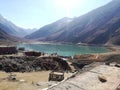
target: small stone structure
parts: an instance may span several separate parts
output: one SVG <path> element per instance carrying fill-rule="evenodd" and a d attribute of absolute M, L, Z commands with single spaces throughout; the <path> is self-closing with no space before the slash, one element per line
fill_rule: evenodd
<path fill-rule="evenodd" d="M 16 81 L 16 75 L 11 73 L 10 74 L 8 77 L 8 80 L 11 81 Z"/>
<path fill-rule="evenodd" d="M 49 81 L 62 81 L 64 78 L 64 73 L 62 72 L 56 72 L 52 71 L 49 75 Z"/>
<path fill-rule="evenodd" d="M 25 51 L 25 48 L 23 47 L 19 47 L 18 50 L 21 51 Z"/>
<path fill-rule="evenodd" d="M 0 55 L 9 54 L 16 54 L 17 52 L 16 46 L 0 46 Z"/>
<path fill-rule="evenodd" d="M 41 56 L 41 52 L 29 51 L 28 52 L 24 52 L 25 55 L 28 56 Z"/>
<path fill-rule="evenodd" d="M 120 69 L 117 67 L 113 67 L 106 65 L 100 65 L 98 66 L 97 66 L 94 68 L 88 71 L 81 74 L 78 74 L 76 77 L 68 79 L 63 82 L 49 88 L 46 90 L 120 90 L 120 86 L 119 88 L 120 82 Z M 99 78 L 98 80 L 98 76 L 100 76 Z"/>

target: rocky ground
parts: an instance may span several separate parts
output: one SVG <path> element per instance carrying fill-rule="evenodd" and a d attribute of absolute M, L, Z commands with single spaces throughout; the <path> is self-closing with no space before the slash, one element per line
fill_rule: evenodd
<path fill-rule="evenodd" d="M 17 55 L 19 56 L 13 55 L 5 55 L 7 56 L 2 56 L 0 62 L 0 90 L 36 90 L 46 88 L 59 82 L 54 82 L 48 81 L 49 77 L 49 73 L 52 71 L 63 71 L 64 73 L 64 77 L 65 79 L 72 75 L 71 71 L 71 67 L 70 64 L 66 63 L 68 62 L 59 57 L 50 56 L 38 57 L 25 56 Z M 12 75 L 10 74 L 15 75 L 15 81 L 13 76 L 12 81 L 9 76 L 11 76 Z"/>
<path fill-rule="evenodd" d="M 48 81 L 49 75 L 49 73 L 52 71 L 47 71 L 31 72 L 26 72 L 22 73 L 18 72 L 12 72 L 12 75 L 15 75 L 16 80 L 11 80 L 10 81 L 9 76 L 11 73 L 7 73 L 2 71 L 0 71 L 0 90 L 36 90 L 46 88 L 59 82 L 54 82 L 50 81 L 50 82 Z M 72 73 L 65 73 L 65 78 L 69 77 L 71 74 Z"/>
<path fill-rule="evenodd" d="M 68 61 L 72 62 L 72 64 L 75 68 L 79 70 L 80 69 L 81 69 L 85 66 L 90 64 L 94 62 L 98 62 L 107 64 L 108 66 L 111 62 L 112 63 L 120 64 L 120 53 L 116 53 L 118 52 L 114 53 L 110 53 L 98 54 L 91 54 L 79 55 L 75 55 L 73 59 L 72 59 Z"/>
<path fill-rule="evenodd" d="M 51 87 L 45 90 L 120 90 L 116 88 L 119 88 L 120 80 L 120 68 L 112 66 L 102 65 L 100 65 L 88 71 L 78 75 L 75 77 L 73 77 L 61 83 L 56 85 L 56 86 Z"/>
<path fill-rule="evenodd" d="M 0 58 L 0 69 L 2 72 L 0 72 L 0 90 L 37 90 L 39 89 L 48 87 L 55 84 L 54 82 L 47 82 L 50 71 L 60 71 L 67 72 L 65 82 L 63 80 L 60 84 L 60 85 L 55 86 L 55 88 L 50 88 L 47 90 L 100 90 L 97 88 L 101 88 L 96 84 L 100 84 L 96 80 L 98 80 L 99 73 L 99 72 L 105 74 L 106 75 L 107 70 L 110 71 L 110 70 L 113 72 L 108 74 L 107 73 L 107 77 L 109 77 L 109 79 L 109 81 L 111 77 L 117 82 L 118 82 L 115 86 L 115 88 L 117 84 L 118 86 L 119 80 L 113 73 L 117 73 L 118 69 L 115 69 L 120 67 L 120 55 L 119 50 L 116 50 L 116 51 L 108 53 L 100 54 L 90 54 L 80 55 L 76 55 L 72 58 L 62 59 L 65 57 L 53 56 L 50 55 L 46 56 L 35 57 L 31 56 L 26 56 L 20 53 L 16 55 L 1 55 Z M 8 80 L 8 76 L 11 72 L 17 75 L 18 82 L 12 82 Z M 93 81 L 91 79 L 92 78 L 94 83 L 95 80 L 97 89 L 90 87 L 95 84 L 90 84 L 89 80 Z M 99 68 L 97 68 L 97 71 L 98 74 L 95 74 L 96 79 L 90 76 L 94 76 L 94 71 L 96 71 L 96 69 L 93 69 L 99 66 L 103 66 Z M 115 83 L 111 81 L 107 84 L 105 84 L 105 86 L 112 85 L 109 83 Z M 115 89 L 111 89 L 107 88 L 108 89 L 99 89 L 102 90 L 113 90 Z M 86 88 L 85 87 L 86 83 L 90 89 Z M 116 66 L 116 68 L 113 68 L 112 70 L 111 66 Z M 70 72 L 74 72 L 76 71 L 78 73 L 67 73 Z M 111 76 L 110 78 L 109 76 L 111 74 L 112 74 L 115 76 Z M 20 80 L 24 81 L 26 82 L 22 82 L 22 85 Z M 3 70 L 4 71 L 8 73 L 3 73 Z M 68 76 L 72 76 L 70 77 L 68 79 Z M 112 71 L 113 69 L 116 71 Z M 87 80 L 88 82 L 88 83 L 86 82 Z M 5 84 L 6 86 L 6 87 L 4 86 Z M 101 85 L 100 85 L 101 87 L 103 86 Z M 83 74 L 86 73 L 88 74 Z M 79 83 L 78 81 L 79 79 Z"/>
<path fill-rule="evenodd" d="M 48 70 L 61 71 L 71 71 L 71 69 L 68 63 L 60 58 L 58 57 L 30 57 L 24 56 L 26 57 L 3 57 L 2 61 L 1 59 L 0 62 L 0 70 L 7 72 L 28 72 L 35 71 L 39 71 L 46 70 L 44 71 Z"/>

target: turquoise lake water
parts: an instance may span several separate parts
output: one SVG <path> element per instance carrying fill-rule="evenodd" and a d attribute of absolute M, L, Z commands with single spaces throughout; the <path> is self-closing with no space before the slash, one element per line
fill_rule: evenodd
<path fill-rule="evenodd" d="M 92 46 L 88 46 L 74 45 L 59 44 L 20 44 L 16 46 L 19 47 L 24 47 L 26 51 L 27 50 L 33 50 L 47 53 L 52 54 L 53 53 L 57 53 L 58 55 L 67 56 L 73 56 L 77 54 L 83 54 L 98 53 L 103 53 L 111 51 L 110 50 L 104 47 Z"/>

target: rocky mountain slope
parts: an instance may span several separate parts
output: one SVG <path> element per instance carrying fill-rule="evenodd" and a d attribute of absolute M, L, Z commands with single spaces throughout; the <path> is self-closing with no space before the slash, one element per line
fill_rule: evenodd
<path fill-rule="evenodd" d="M 10 21 L 9 21 L 2 16 L 0 14 L 0 28 L 3 30 L 7 33 L 14 36 L 20 37 L 24 37 L 24 36 L 29 34 L 32 33 L 32 32 L 33 31 L 29 29 L 25 29 L 17 26 Z M 36 29 L 33 30 L 34 32 Z"/>
<path fill-rule="evenodd" d="M 0 40 L 4 39 L 8 39 L 9 37 L 9 35 L 1 29 L 0 30 Z"/>
<path fill-rule="evenodd" d="M 4 30 L 0 28 L 0 44 L 8 44 L 19 41 L 20 40 L 22 40 L 20 38 L 10 35 L 4 31 Z"/>
<path fill-rule="evenodd" d="M 45 26 L 36 32 L 28 36 L 27 37 L 27 38 L 32 39 L 36 39 L 44 41 L 62 42 L 77 43 L 97 44 L 105 44 L 109 45 L 111 44 L 120 45 L 120 11 L 120 0 L 114 0 L 112 1 L 106 5 L 103 6 L 92 11 L 87 13 L 87 14 L 81 16 L 73 19 L 72 21 L 67 24 L 62 23 L 61 27 L 57 26 L 60 24 L 56 22 L 52 24 L 48 25 Z"/>
<path fill-rule="evenodd" d="M 41 28 L 37 31 L 31 34 L 32 35 L 27 35 L 26 38 L 30 39 L 43 38 L 51 35 L 55 33 L 59 32 L 63 29 L 64 29 L 65 26 L 69 24 L 72 20 L 73 19 L 65 17 L 51 24 L 45 26 Z"/>

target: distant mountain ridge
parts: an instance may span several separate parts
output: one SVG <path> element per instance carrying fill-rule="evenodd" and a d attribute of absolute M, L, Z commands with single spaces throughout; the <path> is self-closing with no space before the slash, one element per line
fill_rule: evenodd
<path fill-rule="evenodd" d="M 61 31 L 62 27 L 63 28 L 71 22 L 73 20 L 70 18 L 65 17 L 51 24 L 45 26 L 41 28 L 37 31 L 31 34 L 32 35 L 27 35 L 26 38 L 32 39 L 39 38 L 43 38 L 55 33 Z"/>
<path fill-rule="evenodd" d="M 19 37 L 23 37 L 28 34 L 30 34 L 30 31 L 33 31 L 29 29 L 24 29 L 17 26 L 10 21 L 9 21 L 2 16 L 0 14 L 0 28 L 6 32 L 7 33 L 11 35 Z M 34 29 L 34 31 L 35 31 L 35 30 Z"/>
<path fill-rule="evenodd" d="M 8 42 L 10 41 L 11 43 L 14 42 L 18 42 L 20 39 L 11 35 L 7 34 L 5 31 L 0 28 L 0 44 L 4 43 L 9 44 Z"/>
<path fill-rule="evenodd" d="M 9 35 L 1 29 L 0 30 L 0 40 L 7 39 L 8 39 L 8 37 Z"/>
<path fill-rule="evenodd" d="M 36 39 L 42 41 L 62 42 L 77 43 L 82 42 L 80 43 L 95 44 L 104 44 L 108 45 L 111 44 L 120 45 L 120 0 L 114 0 L 109 3 L 88 13 L 79 17 L 71 19 L 71 22 L 64 24 L 64 21 L 62 21 L 63 25 L 60 25 L 62 26 L 58 28 L 59 23 L 56 22 L 52 24 L 47 25 L 41 28 L 37 31 L 25 37 L 31 39 Z"/>

